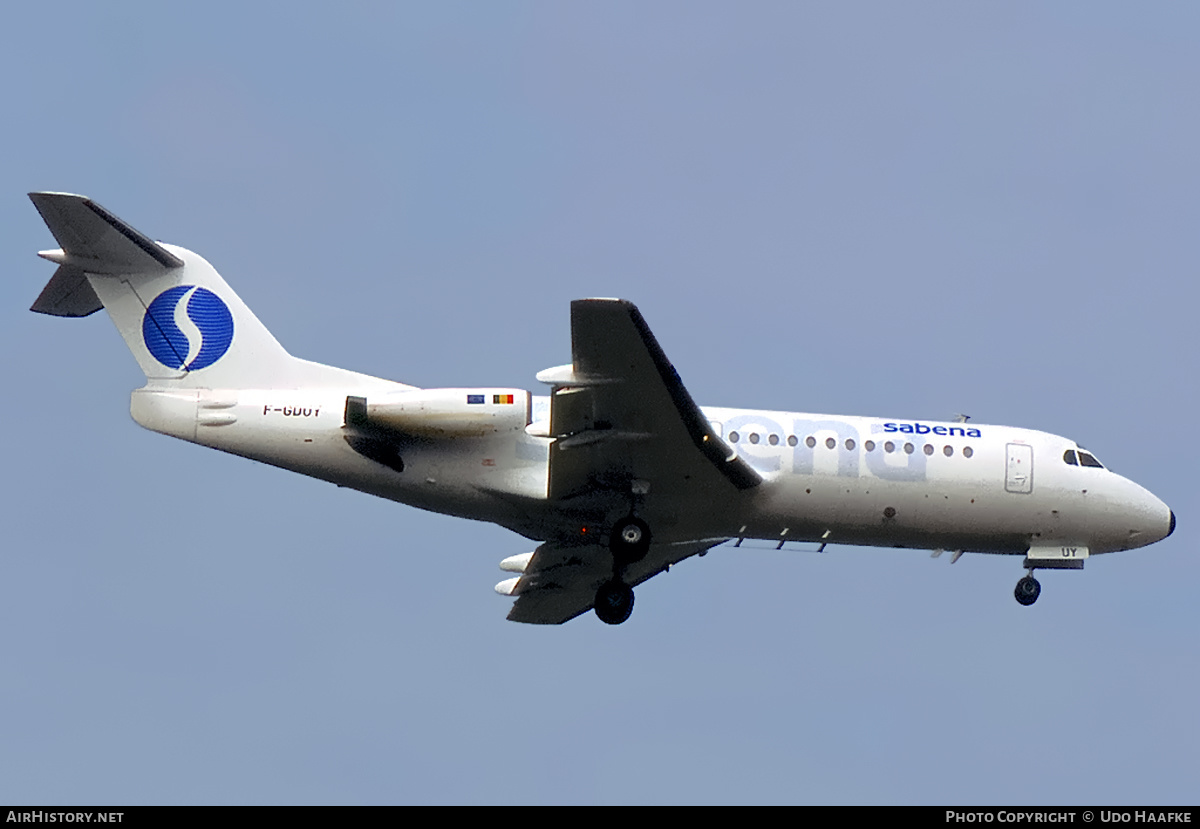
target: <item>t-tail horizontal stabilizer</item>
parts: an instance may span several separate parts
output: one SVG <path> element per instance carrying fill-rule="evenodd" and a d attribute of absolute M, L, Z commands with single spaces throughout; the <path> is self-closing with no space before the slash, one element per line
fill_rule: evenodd
<path fill-rule="evenodd" d="M 184 266 L 182 260 L 86 197 L 62 193 L 35 192 L 28 194 L 62 250 L 39 253 L 44 258 L 62 265 L 73 265 L 92 273 L 127 274 L 153 273 Z"/>
<path fill-rule="evenodd" d="M 103 305 L 88 281 L 83 270 L 71 265 L 61 265 L 54 274 L 30 308 L 34 312 L 63 317 L 85 317 L 100 310 Z"/>
<path fill-rule="evenodd" d="M 86 278 L 86 273 L 111 274 L 158 273 L 184 266 L 183 261 L 86 197 L 62 193 L 36 192 L 29 196 L 61 248 L 39 252 L 40 256 L 60 266 L 31 307 L 35 312 L 64 317 L 84 317 L 101 309 L 103 304 Z"/>

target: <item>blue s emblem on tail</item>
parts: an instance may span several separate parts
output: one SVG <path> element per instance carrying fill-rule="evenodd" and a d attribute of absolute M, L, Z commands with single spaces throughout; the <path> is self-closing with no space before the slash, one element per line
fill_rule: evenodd
<path fill-rule="evenodd" d="M 229 348 L 233 337 L 233 319 L 228 307 L 216 294 L 205 288 L 192 285 L 184 285 L 171 288 L 161 293 L 150 303 L 143 320 L 143 339 L 153 357 L 168 368 L 194 371 L 210 366 L 223 356 Z"/>

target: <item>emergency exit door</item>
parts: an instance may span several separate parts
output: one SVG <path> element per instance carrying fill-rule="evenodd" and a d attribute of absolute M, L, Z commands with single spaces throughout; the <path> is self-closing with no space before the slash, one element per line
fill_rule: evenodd
<path fill-rule="evenodd" d="M 1033 449 L 1031 445 L 1011 443 L 1007 444 L 1006 491 L 1018 494 L 1028 494 L 1032 493 L 1033 455 Z"/>

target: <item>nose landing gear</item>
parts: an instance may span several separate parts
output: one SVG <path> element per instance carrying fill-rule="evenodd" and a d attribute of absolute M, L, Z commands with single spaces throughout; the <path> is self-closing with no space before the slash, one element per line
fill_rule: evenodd
<path fill-rule="evenodd" d="M 1036 602 L 1040 594 L 1041 586 L 1039 582 L 1032 576 L 1032 568 L 1027 575 L 1018 581 L 1014 591 L 1014 595 L 1018 603 L 1024 606 L 1029 606 Z"/>

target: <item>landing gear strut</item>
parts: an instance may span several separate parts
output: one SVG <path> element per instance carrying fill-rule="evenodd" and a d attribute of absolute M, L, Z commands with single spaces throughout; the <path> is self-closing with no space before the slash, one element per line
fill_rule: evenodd
<path fill-rule="evenodd" d="M 606 624 L 615 625 L 623 623 L 631 615 L 634 603 L 633 589 L 622 578 L 624 569 L 629 565 L 643 560 L 650 546 L 652 533 L 645 522 L 631 514 L 616 522 L 611 533 L 609 546 L 613 556 L 613 577 L 598 588 L 594 605 L 597 616 Z"/>
<path fill-rule="evenodd" d="M 1020 579 L 1017 584 L 1014 591 L 1014 595 L 1018 603 L 1024 606 L 1032 605 L 1039 597 L 1041 588 L 1040 584 L 1032 575 L 1032 569 L 1030 574 Z"/>
<path fill-rule="evenodd" d="M 597 591 L 594 609 L 600 620 L 609 625 L 619 625 L 628 619 L 632 612 L 634 603 L 634 593 L 632 587 L 615 578 L 602 584 Z"/>

